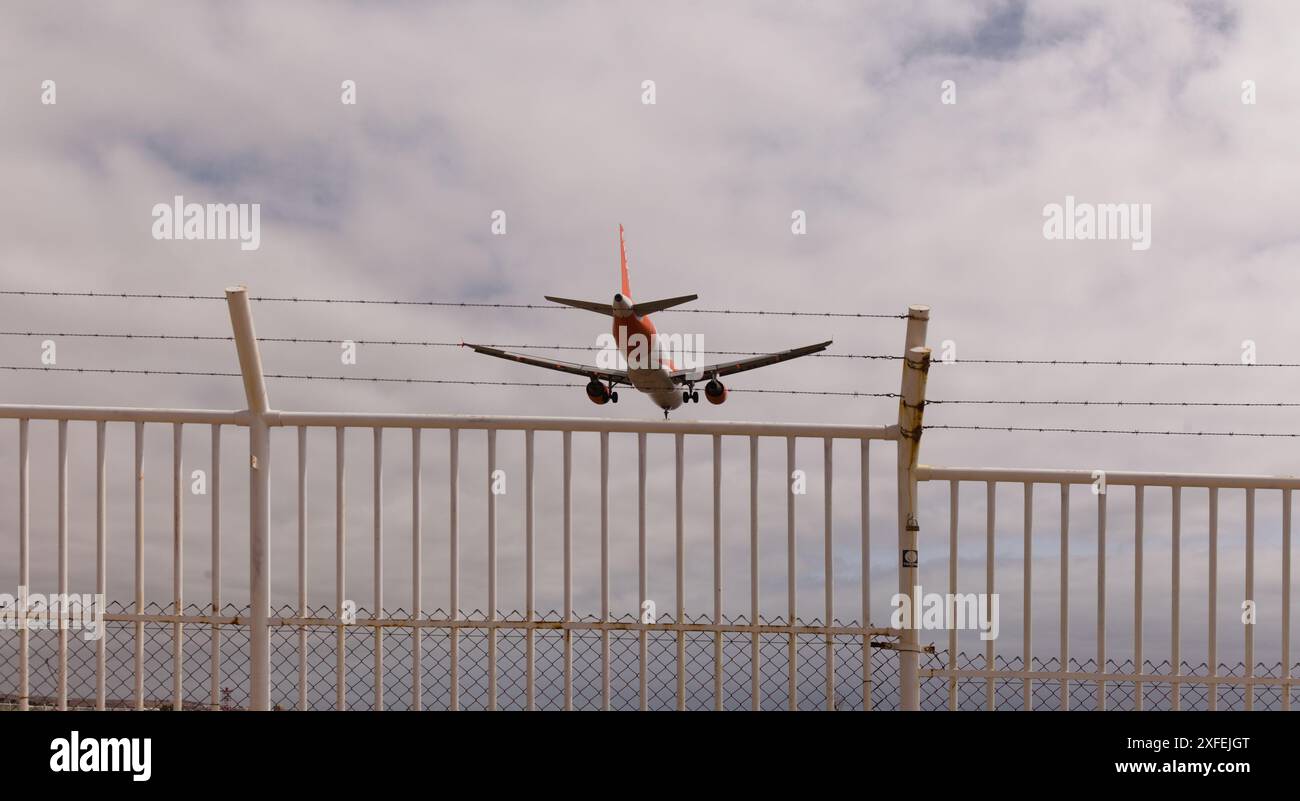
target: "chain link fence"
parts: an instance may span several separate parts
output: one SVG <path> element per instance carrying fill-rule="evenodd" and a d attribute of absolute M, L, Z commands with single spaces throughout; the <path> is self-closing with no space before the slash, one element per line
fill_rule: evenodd
<path fill-rule="evenodd" d="M 987 707 L 987 678 L 959 678 L 956 685 L 958 710 L 981 710 Z M 998 710 L 1023 710 L 1023 680 L 1019 678 L 994 678 L 994 708 Z M 949 709 L 949 678 L 936 676 L 921 679 L 922 710 Z M 1136 682 L 1105 681 L 1107 710 L 1136 710 Z M 1173 687 L 1170 683 L 1143 682 L 1142 709 L 1153 711 L 1173 710 Z M 1060 679 L 1033 680 L 1031 695 L 1034 709 L 1060 710 Z M 1096 682 L 1071 680 L 1068 685 L 1070 709 L 1095 710 L 1098 705 Z M 1179 696 L 1179 709 L 1185 711 L 1209 710 L 1210 686 L 1202 684 L 1183 684 Z M 1219 685 L 1217 708 L 1220 712 L 1246 709 L 1246 690 L 1243 686 Z M 1255 686 L 1254 710 L 1282 710 L 1285 687 Z M 984 654 L 970 655 L 959 651 L 956 661 L 956 670 L 984 670 L 986 662 Z M 1254 675 L 1258 678 L 1280 678 L 1286 674 L 1281 662 L 1272 664 L 1256 663 Z M 1023 669 L 1023 657 L 994 657 L 996 670 L 1018 671 Z M 947 651 L 923 656 L 922 668 L 946 669 L 948 665 Z M 1105 674 L 1133 673 L 1134 661 L 1107 659 Z M 1222 677 L 1245 677 L 1245 663 L 1220 663 L 1217 674 Z M 1144 660 L 1144 674 L 1167 675 L 1171 673 L 1171 662 Z M 1036 658 L 1032 660 L 1032 670 L 1050 672 L 1060 670 L 1060 658 Z M 1096 659 L 1069 659 L 1070 672 L 1098 672 Z M 1208 664 L 1183 661 L 1181 673 L 1185 676 L 1209 676 Z M 1292 687 L 1292 705 L 1300 704 L 1300 690 Z M 1298 664 L 1291 675 L 1300 673 Z"/>
<path fill-rule="evenodd" d="M 306 661 L 306 708 L 336 708 L 336 626 L 286 624 L 273 627 L 271 635 L 271 696 L 275 708 L 298 708 L 300 658 Z M 357 608 L 357 623 L 347 628 L 344 639 L 347 709 L 374 709 L 374 629 L 364 624 L 369 610 Z M 167 622 L 144 622 L 143 705 L 151 709 L 172 708 L 173 626 Z M 105 631 L 107 708 L 134 708 L 135 621 L 107 621 Z M 238 624 L 221 624 L 217 709 L 243 709 L 249 705 L 248 628 Z M 183 693 L 185 709 L 212 709 L 212 625 L 191 623 L 184 626 Z M 677 708 L 677 632 L 657 630 L 647 632 L 647 707 L 653 711 Z M 411 628 L 384 627 L 384 708 L 412 708 L 414 635 Z M 576 630 L 572 633 L 572 692 L 574 709 L 601 709 L 602 675 L 602 631 Z M 459 695 L 460 709 L 487 709 L 489 686 L 488 630 L 460 628 Z M 535 703 L 538 710 L 564 708 L 564 633 L 558 629 L 535 630 Z M 526 704 L 526 631 L 500 628 L 497 633 L 497 702 L 500 709 L 524 709 Z M 714 709 L 714 632 L 684 632 L 685 708 L 695 710 Z M 426 710 L 450 707 L 450 635 L 446 629 L 424 628 L 421 640 L 421 703 Z M 609 631 L 611 709 L 638 710 L 640 634 L 636 631 Z M 826 642 L 823 634 L 798 634 L 795 647 L 797 708 L 826 709 Z M 722 709 L 751 708 L 751 633 L 722 633 Z M 759 634 L 760 697 L 762 709 L 789 709 L 789 635 Z M 58 632 L 34 630 L 29 633 L 30 703 L 33 708 L 54 706 L 58 680 Z M 854 635 L 833 636 L 835 708 L 863 709 L 862 637 Z M 68 707 L 95 707 L 96 643 L 69 631 L 68 664 Z M 897 707 L 896 660 L 892 651 L 870 647 L 874 708 Z M 17 631 L 0 631 L 0 705 L 16 705 L 19 655 Z M 224 617 L 247 617 L 247 609 L 228 605 L 221 610 Z M 149 603 L 145 614 L 166 615 L 171 605 Z M 209 607 L 193 603 L 185 609 L 188 616 L 208 615 Z M 308 610 L 308 617 L 333 618 L 332 607 Z M 119 602 L 108 603 L 108 614 L 125 614 L 133 611 Z M 272 612 L 273 617 L 293 618 L 298 610 L 287 606 Z M 561 621 L 560 613 L 553 611 L 536 615 L 542 621 Z M 724 625 L 746 626 L 746 617 L 724 618 Z M 385 609 L 384 617 L 399 618 L 408 614 L 402 609 Z M 685 622 L 708 624 L 712 616 L 702 615 Z M 761 624 L 784 625 L 782 618 L 762 619 Z M 504 620 L 524 620 L 521 612 L 503 615 Z M 480 611 L 464 613 L 466 619 L 482 619 Z M 444 610 L 433 610 L 428 618 L 445 618 Z M 819 620 L 800 621 L 796 625 L 820 626 Z M 300 630 L 305 632 L 305 649 L 299 650 Z M 671 616 L 660 615 L 657 622 L 672 623 Z M 630 614 L 615 621 L 636 622 Z M 598 621 L 590 614 L 577 620 Z"/>
<path fill-rule="evenodd" d="M 271 635 L 271 691 L 275 708 L 298 708 L 300 659 L 306 662 L 306 708 L 336 708 L 336 626 L 275 625 Z M 244 709 L 249 703 L 248 628 L 241 624 L 221 624 L 218 693 L 212 694 L 212 625 L 188 623 L 183 630 L 184 709 Z M 145 709 L 171 709 L 173 675 L 173 625 L 166 622 L 144 622 L 143 629 L 143 693 Z M 134 708 L 135 621 L 106 622 L 106 706 L 111 709 Z M 647 634 L 646 707 L 652 711 L 677 708 L 677 632 L 656 630 Z M 384 708 L 411 709 L 413 697 L 413 629 L 387 627 L 383 637 Z M 346 704 L 349 709 L 374 709 L 374 632 L 360 622 L 345 631 Z M 572 633 L 572 696 L 575 710 L 602 708 L 602 631 L 577 630 Z M 488 630 L 461 628 L 458 683 L 461 709 L 487 709 L 489 689 Z M 610 708 L 624 710 L 639 709 L 640 635 L 638 631 L 610 631 Z M 425 628 L 421 637 L 421 702 L 424 709 L 441 710 L 450 707 L 450 635 L 446 629 Z M 526 631 L 500 628 L 497 634 L 497 703 L 502 710 L 526 708 Z M 685 709 L 714 709 L 714 632 L 684 632 Z M 538 709 L 564 708 L 564 633 L 554 629 L 535 630 L 535 702 Z M 796 708 L 826 710 L 826 640 L 822 634 L 796 634 Z M 767 710 L 789 709 L 789 635 L 759 634 L 760 708 Z M 751 709 L 751 633 L 722 633 L 722 709 Z M 58 693 L 58 632 L 29 631 L 30 703 L 33 708 L 51 708 Z M 835 709 L 863 709 L 863 649 L 860 635 L 833 636 Z M 95 707 L 96 643 L 71 630 L 68 639 L 68 707 Z M 869 648 L 873 709 L 898 708 L 897 654 L 885 648 Z M 0 630 L 0 707 L 17 706 L 18 631 Z M 986 678 L 960 678 L 956 683 L 958 710 L 983 710 L 986 706 Z M 921 707 L 927 710 L 949 709 L 949 679 L 938 676 L 921 679 Z M 1022 709 L 1022 679 L 994 678 L 995 709 Z M 1059 709 L 1059 679 L 1034 680 L 1032 692 L 1034 708 Z M 1133 682 L 1111 681 L 1106 684 L 1108 709 L 1135 709 Z M 1069 682 L 1071 709 L 1096 709 L 1097 684 L 1089 681 Z M 1171 709 L 1171 685 L 1146 682 L 1142 706 L 1149 710 Z M 1208 686 L 1188 684 L 1181 689 L 1182 709 L 1208 709 Z M 1256 687 L 1255 709 L 1282 709 L 1283 687 Z M 1245 688 L 1225 685 L 1219 689 L 1219 710 L 1244 709 Z M 984 670 L 984 655 L 957 655 L 958 670 Z M 922 655 L 922 668 L 947 668 L 947 652 Z M 1282 677 L 1283 665 L 1258 664 L 1255 676 Z M 1021 670 L 1020 657 L 995 658 L 997 670 Z M 1131 672 L 1132 661 L 1107 660 L 1107 673 Z M 1207 676 L 1208 665 L 1183 662 L 1184 675 Z M 1060 660 L 1034 658 L 1033 670 L 1056 671 Z M 1070 659 L 1071 671 L 1094 672 L 1096 661 Z M 1244 664 L 1220 664 L 1219 675 L 1244 676 Z M 1169 662 L 1144 662 L 1146 673 L 1168 673 Z M 227 605 L 221 615 L 245 618 L 248 609 Z M 171 606 L 150 603 L 145 614 L 165 615 Z M 207 615 L 208 606 L 187 606 L 186 615 Z M 333 610 L 322 606 L 307 616 L 332 618 Z M 120 615 L 132 610 L 112 601 L 107 612 Z M 272 615 L 294 618 L 297 609 L 283 607 Z M 725 619 L 726 625 L 749 625 L 743 616 Z M 560 621 L 559 612 L 538 615 L 542 621 Z M 400 618 L 408 613 L 393 608 L 384 617 Z M 711 623 L 711 616 L 699 616 L 688 623 Z M 300 629 L 305 632 L 305 649 L 299 650 Z M 428 617 L 440 619 L 444 611 L 435 609 Z M 369 616 L 365 609 L 358 609 L 359 622 Z M 760 623 L 784 625 L 778 617 Z M 477 620 L 482 614 L 474 610 L 465 617 Z M 517 611 L 503 619 L 523 620 Z M 797 625 L 820 626 L 815 619 Z"/>

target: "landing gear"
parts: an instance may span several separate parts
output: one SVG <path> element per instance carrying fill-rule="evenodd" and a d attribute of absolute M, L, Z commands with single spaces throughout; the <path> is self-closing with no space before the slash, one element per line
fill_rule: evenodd
<path fill-rule="evenodd" d="M 618 402 L 618 393 L 614 389 L 614 383 L 611 381 L 608 386 L 608 394 L 611 402 L 616 403 Z"/>
<path fill-rule="evenodd" d="M 683 402 L 688 403 L 692 402 L 699 403 L 699 397 L 698 392 L 693 389 L 693 384 L 687 384 L 687 389 L 683 393 Z"/>
<path fill-rule="evenodd" d="M 668 407 L 664 407 L 663 412 L 664 410 L 664 419 L 667 420 L 669 416 L 669 409 Z"/>

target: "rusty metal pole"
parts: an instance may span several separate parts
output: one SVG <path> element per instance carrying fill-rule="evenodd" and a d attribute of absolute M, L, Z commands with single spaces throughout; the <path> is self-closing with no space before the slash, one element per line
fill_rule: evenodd
<path fill-rule="evenodd" d="M 227 288 L 226 293 L 236 347 L 248 405 L 250 444 L 250 517 L 249 544 L 250 570 L 250 707 L 258 711 L 269 710 L 269 561 L 268 554 L 270 453 L 268 417 L 270 410 L 246 286 Z"/>
<path fill-rule="evenodd" d="M 897 451 L 898 463 L 899 593 L 910 598 L 917 581 L 919 527 L 916 504 L 916 471 L 921 433 L 926 381 L 930 359 L 930 350 L 925 344 L 930 308 L 923 306 L 911 306 L 908 311 L 907 326 L 901 382 L 898 424 L 899 437 Z M 919 641 L 916 609 L 912 609 L 910 619 L 904 621 L 904 627 L 897 645 L 900 669 L 900 710 L 919 711 Z"/>

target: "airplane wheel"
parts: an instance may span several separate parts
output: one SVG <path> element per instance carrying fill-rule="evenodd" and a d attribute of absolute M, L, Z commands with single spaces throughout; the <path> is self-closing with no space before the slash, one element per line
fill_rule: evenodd
<path fill-rule="evenodd" d="M 691 392 L 683 392 L 683 403 L 687 403 L 691 402 Z"/>
<path fill-rule="evenodd" d="M 611 393 L 610 398 L 613 403 L 618 403 L 618 394 L 616 391 Z"/>
<path fill-rule="evenodd" d="M 700 402 L 699 401 L 699 396 L 698 391 L 692 391 L 691 396 L 691 400 L 696 403 Z"/>

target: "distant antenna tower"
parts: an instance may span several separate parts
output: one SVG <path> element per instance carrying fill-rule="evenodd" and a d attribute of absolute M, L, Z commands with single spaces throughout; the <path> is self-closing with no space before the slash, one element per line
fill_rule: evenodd
<path fill-rule="evenodd" d="M 222 689 L 221 694 L 221 711 L 233 711 L 235 708 L 232 702 L 232 689 L 227 687 Z"/>

